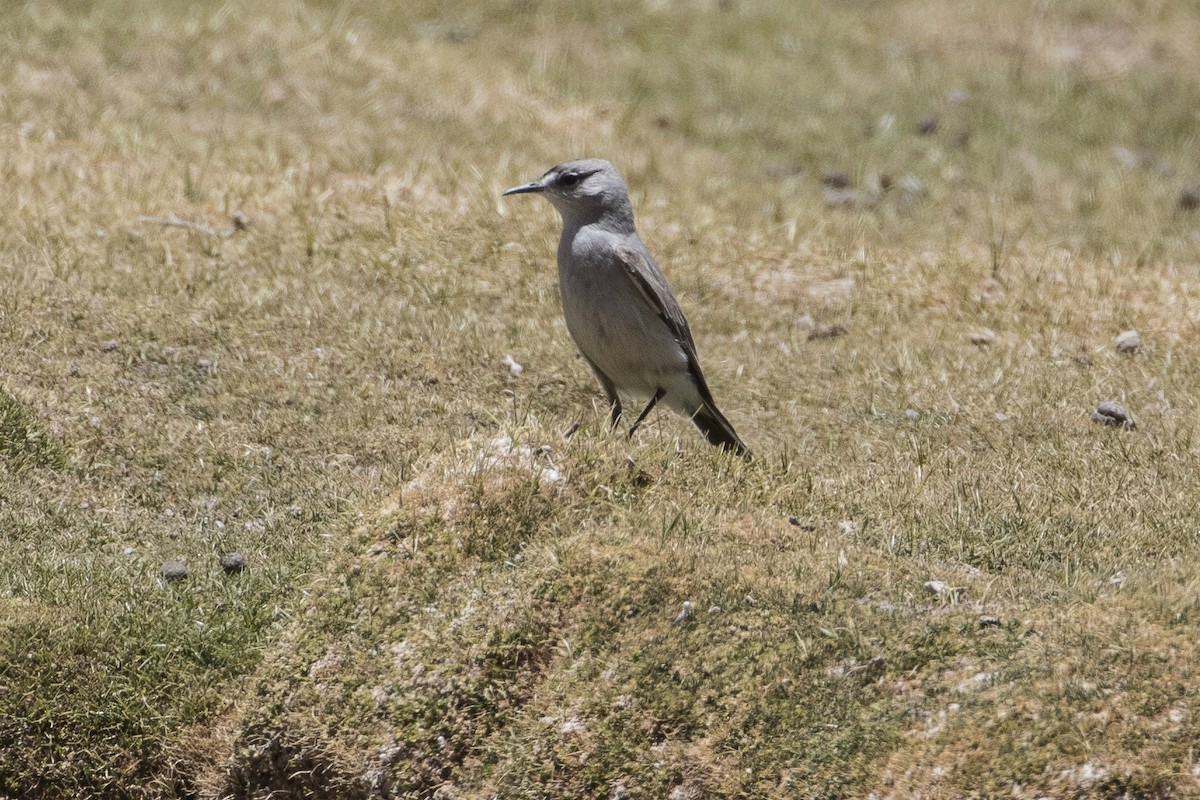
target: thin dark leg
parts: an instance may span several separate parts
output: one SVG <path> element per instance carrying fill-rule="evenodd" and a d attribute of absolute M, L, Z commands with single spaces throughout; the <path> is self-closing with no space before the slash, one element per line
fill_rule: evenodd
<path fill-rule="evenodd" d="M 653 396 L 634 422 L 627 435 L 627 438 L 631 438 L 640 424 L 647 416 L 655 406 L 660 399 L 665 395 L 665 390 L 659 387 Z"/>
<path fill-rule="evenodd" d="M 612 380 L 600 370 L 598 366 L 590 359 L 584 356 L 596 376 L 604 391 L 610 407 L 610 429 L 614 429 L 618 426 L 622 413 L 622 407 L 616 387 Z"/>

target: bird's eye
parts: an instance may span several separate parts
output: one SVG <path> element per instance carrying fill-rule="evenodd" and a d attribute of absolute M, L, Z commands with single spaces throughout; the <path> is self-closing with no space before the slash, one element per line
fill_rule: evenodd
<path fill-rule="evenodd" d="M 565 186 L 573 186 L 577 184 L 581 177 L 578 173 L 566 173 L 559 177 L 559 184 Z"/>

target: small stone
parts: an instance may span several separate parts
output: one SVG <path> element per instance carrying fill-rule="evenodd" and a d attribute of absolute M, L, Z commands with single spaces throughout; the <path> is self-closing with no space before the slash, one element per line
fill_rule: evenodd
<path fill-rule="evenodd" d="M 919 202 L 927 197 L 928 191 L 927 186 L 921 179 L 914 175 L 908 174 L 901 179 L 902 199 L 906 204 L 914 204 Z"/>
<path fill-rule="evenodd" d="M 915 127 L 916 131 L 919 135 L 926 136 L 937 132 L 940 126 L 937 116 L 933 114 L 923 114 L 917 121 Z"/>
<path fill-rule="evenodd" d="M 1101 424 L 1132 429 L 1136 427 L 1136 423 L 1123 406 L 1115 401 L 1105 401 L 1099 405 L 1091 417 L 1092 421 Z"/>
<path fill-rule="evenodd" d="M 801 530 L 810 532 L 816 530 L 816 525 L 812 523 L 803 521 L 799 518 L 795 516 L 789 516 L 788 521 L 790 525 L 800 528 Z"/>
<path fill-rule="evenodd" d="M 512 354 L 506 354 L 502 362 L 509 368 L 510 372 L 513 377 L 519 377 L 523 372 L 523 366 L 513 358 Z"/>
<path fill-rule="evenodd" d="M 119 348 L 120 344 L 118 340 L 108 340 L 101 345 L 101 352 L 108 353 L 115 352 Z"/>
<path fill-rule="evenodd" d="M 613 788 L 610 794 L 610 800 L 628 800 L 629 796 L 629 792 L 624 784 L 618 783 Z"/>
<path fill-rule="evenodd" d="M 1200 208 L 1200 187 L 1191 186 L 1186 187 L 1182 190 L 1178 199 L 1178 209 L 1186 211 L 1193 211 Z"/>
<path fill-rule="evenodd" d="M 906 409 L 905 414 L 906 418 L 913 421 L 918 420 L 920 416 L 919 412 L 914 409 L 908 408 L 910 409 Z"/>
<path fill-rule="evenodd" d="M 1135 330 L 1129 330 L 1118 335 L 1115 340 L 1115 347 L 1118 352 L 1131 354 L 1140 349 L 1142 343 L 1139 332 Z"/>
<path fill-rule="evenodd" d="M 231 220 L 234 227 L 237 231 L 244 231 L 249 227 L 250 223 L 246 214 L 239 210 L 232 213 Z"/>
<path fill-rule="evenodd" d="M 245 559 L 240 553 L 232 552 L 224 555 L 221 559 L 221 566 L 224 572 L 228 575 L 238 574 L 244 571 L 245 567 Z"/>
<path fill-rule="evenodd" d="M 978 621 L 981 628 L 999 627 L 1001 623 L 998 617 L 987 615 L 981 615 Z"/>
<path fill-rule="evenodd" d="M 201 358 L 196 361 L 196 367 L 201 370 L 206 371 L 210 371 L 214 368 L 214 363 L 211 359 L 205 358 Z"/>
<path fill-rule="evenodd" d="M 68 368 L 68 375 L 71 377 L 77 377 L 80 373 L 80 369 L 78 365 L 74 363 L 71 363 Z"/>
<path fill-rule="evenodd" d="M 846 170 L 839 168 L 832 168 L 824 172 L 821 179 L 825 186 L 835 189 L 847 189 L 851 184 L 851 179 L 849 174 Z"/>
<path fill-rule="evenodd" d="M 848 334 L 848 329 L 840 325 L 825 325 L 813 329 L 808 336 L 809 341 L 836 338 Z"/>
<path fill-rule="evenodd" d="M 682 606 L 681 610 L 672 623 L 672 626 L 678 626 L 688 619 L 693 614 L 693 604 L 689 601 L 685 601 Z"/>
<path fill-rule="evenodd" d="M 941 595 L 948 593 L 950 591 L 950 587 L 943 581 L 932 580 L 924 583 L 923 587 L 928 594 Z"/>
<path fill-rule="evenodd" d="M 971 334 L 970 339 L 971 343 L 978 346 L 989 346 L 996 340 L 996 333 L 989 329 L 982 329 Z"/>
<path fill-rule="evenodd" d="M 1122 146 L 1114 146 L 1112 152 L 1114 159 L 1123 167 L 1130 169 L 1140 166 L 1140 159 L 1138 154 L 1129 148 Z"/>
<path fill-rule="evenodd" d="M 995 412 L 994 419 L 999 422 L 1005 422 L 1009 420 L 1009 416 L 1002 412 Z"/>
<path fill-rule="evenodd" d="M 826 188 L 823 192 L 822 197 L 824 204 L 831 208 L 850 208 L 856 205 L 858 201 L 858 193 L 849 189 L 842 189 Z"/>
<path fill-rule="evenodd" d="M 894 179 L 889 173 L 881 173 L 878 178 L 878 182 L 880 190 L 885 192 L 891 189 L 894 184 Z"/>
<path fill-rule="evenodd" d="M 186 566 L 182 560 L 174 559 L 164 562 L 161 568 L 161 574 L 164 580 L 170 582 L 174 582 L 184 580 L 188 574 Z"/>
<path fill-rule="evenodd" d="M 568 440 L 580 429 L 580 421 L 574 421 L 562 434 L 563 439 Z"/>
<path fill-rule="evenodd" d="M 380 762 L 385 765 L 389 765 L 397 761 L 404 751 L 402 747 L 397 744 L 394 739 L 391 739 L 379 749 L 378 756 Z"/>

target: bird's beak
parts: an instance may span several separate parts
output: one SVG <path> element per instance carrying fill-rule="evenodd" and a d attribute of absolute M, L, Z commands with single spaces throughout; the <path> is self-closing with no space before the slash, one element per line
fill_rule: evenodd
<path fill-rule="evenodd" d="M 502 193 L 502 196 L 524 193 L 544 192 L 544 186 L 541 180 L 531 182 L 508 189 Z"/>

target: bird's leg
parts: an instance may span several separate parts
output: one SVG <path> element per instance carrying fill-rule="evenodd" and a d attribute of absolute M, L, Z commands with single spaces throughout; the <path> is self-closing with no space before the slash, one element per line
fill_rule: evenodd
<path fill-rule="evenodd" d="M 619 423 L 622 412 L 622 405 L 614 382 L 590 359 L 585 355 L 585 359 L 591 367 L 603 389 L 610 407 L 610 430 L 616 428 Z"/>
<path fill-rule="evenodd" d="M 634 422 L 627 435 L 627 438 L 631 438 L 641 423 L 665 394 L 665 390 L 659 387 L 653 396 Z"/>
<path fill-rule="evenodd" d="M 610 399 L 610 430 L 616 428 L 619 424 L 622 413 L 622 406 L 619 398 L 614 395 Z"/>

